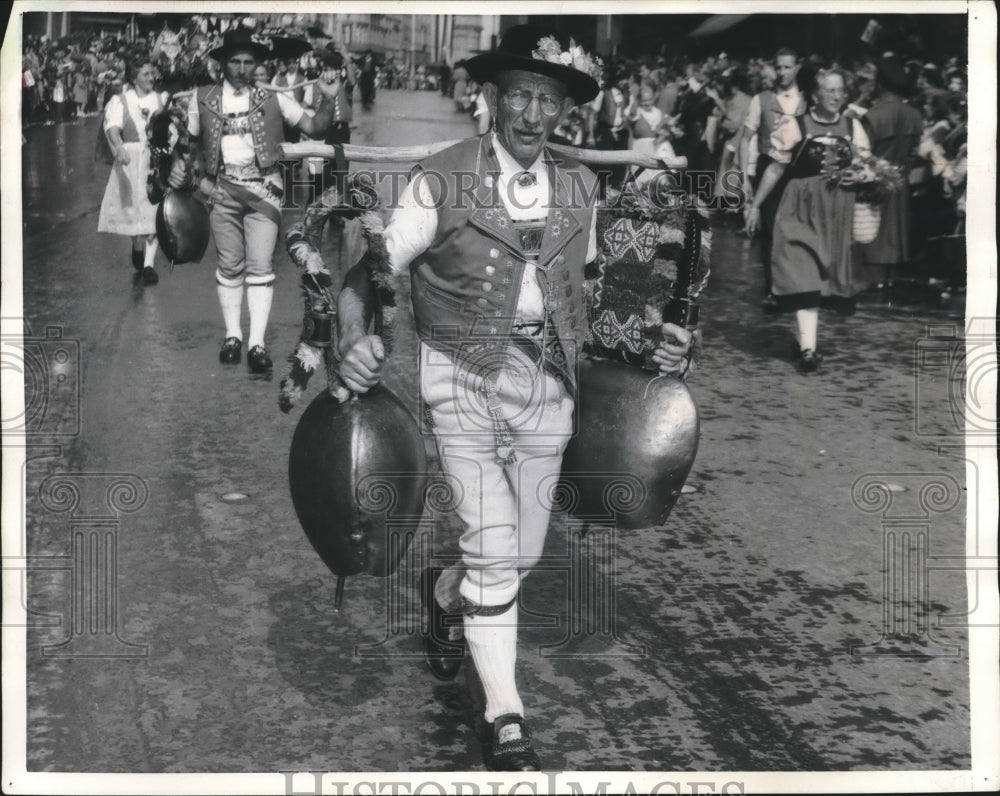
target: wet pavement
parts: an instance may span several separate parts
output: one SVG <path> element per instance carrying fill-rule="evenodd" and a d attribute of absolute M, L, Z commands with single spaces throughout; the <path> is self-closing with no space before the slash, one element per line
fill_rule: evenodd
<path fill-rule="evenodd" d="M 48 402 L 34 416 L 26 473 L 27 552 L 37 564 L 28 576 L 27 769 L 48 772 L 483 771 L 477 717 L 483 701 L 468 665 L 453 683 L 436 682 L 421 662 L 416 575 L 430 556 L 453 552 L 443 534 L 419 534 L 394 578 L 349 578 L 342 613 L 332 610 L 335 581 L 312 550 L 295 518 L 287 484 L 287 451 L 301 408 L 285 416 L 277 408 L 278 384 L 302 324 L 296 273 L 280 245 L 276 258 L 277 285 L 267 341 L 276 361 L 274 380 L 250 379 L 245 367 L 222 368 L 213 245 L 202 263 L 160 268 L 160 283 L 149 288 L 134 278 L 126 240 L 94 231 L 107 169 L 91 161 L 97 118 L 71 125 L 29 129 L 24 147 L 24 317 L 40 352 L 69 351 L 66 379 L 44 382 Z M 525 581 L 518 678 L 546 770 L 701 771 L 961 770 L 970 767 L 970 705 L 964 574 L 943 564 L 965 555 L 966 484 L 960 432 L 963 320 L 925 303 L 887 309 L 872 295 L 852 318 L 823 313 L 820 326 L 821 372 L 804 378 L 792 369 L 792 319 L 761 314 L 760 273 L 750 242 L 721 220 L 714 230 L 711 281 L 702 305 L 703 356 L 690 388 L 701 412 L 701 446 L 685 492 L 665 527 L 581 536 L 564 518 L 555 518 L 546 549 L 547 570 Z M 474 125 L 435 93 L 383 92 L 356 124 L 354 143 L 421 143 L 469 135 Z M 404 322 L 385 382 L 415 408 L 412 327 Z M 573 596 L 580 577 L 590 577 L 602 599 L 581 602 Z"/>

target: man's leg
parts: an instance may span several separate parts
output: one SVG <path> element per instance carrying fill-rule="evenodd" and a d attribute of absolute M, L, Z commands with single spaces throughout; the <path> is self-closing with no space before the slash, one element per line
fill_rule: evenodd
<path fill-rule="evenodd" d="M 758 234 L 764 277 L 764 309 L 770 312 L 776 311 L 776 304 L 773 294 L 771 256 L 773 245 L 773 231 L 777 210 L 786 182 L 782 179 L 773 188 L 771 192 L 760 206 L 760 225 Z M 772 162 L 772 158 L 762 155 L 758 158 L 754 189 L 756 191 L 768 164 Z"/>
<path fill-rule="evenodd" d="M 210 221 L 217 251 L 218 265 L 216 276 L 218 298 L 226 329 L 224 342 L 220 354 L 220 361 L 224 364 L 235 364 L 240 361 L 242 344 L 241 320 L 246 262 L 246 256 L 243 227 L 244 205 L 229 195 L 223 186 L 217 186 L 213 194 L 213 201 L 210 213 Z"/>
<path fill-rule="evenodd" d="M 494 739 L 489 766 L 500 769 L 535 770 L 539 762 L 528 742 L 527 731 L 520 719 L 525 714 L 514 676 L 517 653 L 517 598 L 522 572 L 531 568 L 541 555 L 549 520 L 550 505 L 545 485 L 560 470 L 562 453 L 571 430 L 572 402 L 555 379 L 529 370 L 497 384 L 504 417 L 509 417 L 519 460 L 507 465 L 498 461 L 492 420 L 486 413 L 474 379 L 452 365 L 447 357 L 424 347 L 421 374 L 421 391 L 432 413 L 442 466 L 459 490 L 456 511 L 465 528 L 460 541 L 464 573 L 460 579 L 456 570 L 447 571 L 438 582 L 437 603 L 447 608 L 462 604 L 466 640 L 486 697 L 485 720 L 494 726 Z M 534 382 L 525 388 L 524 378 Z"/>
<path fill-rule="evenodd" d="M 272 304 L 274 278 L 272 262 L 278 234 L 278 225 L 273 219 L 261 212 L 248 212 L 244 217 L 247 270 L 246 276 L 247 298 L 250 322 L 248 345 L 248 364 L 254 372 L 264 372 L 272 367 L 272 362 L 266 350 L 265 339 L 266 330 Z"/>

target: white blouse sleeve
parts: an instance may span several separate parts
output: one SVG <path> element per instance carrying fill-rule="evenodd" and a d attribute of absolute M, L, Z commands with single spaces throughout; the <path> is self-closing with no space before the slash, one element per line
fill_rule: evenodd
<path fill-rule="evenodd" d="M 121 94 L 115 94 L 109 101 L 105 109 L 103 128 L 106 132 L 112 128 L 122 129 L 124 125 L 124 115 L 125 109 Z"/>
<path fill-rule="evenodd" d="M 859 155 L 865 157 L 871 154 L 871 144 L 865 127 L 859 119 L 852 119 L 852 132 L 853 142 Z"/>

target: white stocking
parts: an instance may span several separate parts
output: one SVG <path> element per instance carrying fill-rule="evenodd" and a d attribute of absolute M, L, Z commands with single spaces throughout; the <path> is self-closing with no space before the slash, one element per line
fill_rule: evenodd
<path fill-rule="evenodd" d="M 506 611 L 498 616 L 465 615 L 464 620 L 464 631 L 469 650 L 484 688 L 486 699 L 485 720 L 491 723 L 499 716 L 510 713 L 523 714 L 523 707 L 515 682 L 515 666 L 517 650 L 517 606 L 516 602 Z"/>
<path fill-rule="evenodd" d="M 801 309 L 796 311 L 797 334 L 800 348 L 803 351 L 811 349 L 815 351 L 817 343 L 819 308 L 810 308 L 808 309 Z"/>

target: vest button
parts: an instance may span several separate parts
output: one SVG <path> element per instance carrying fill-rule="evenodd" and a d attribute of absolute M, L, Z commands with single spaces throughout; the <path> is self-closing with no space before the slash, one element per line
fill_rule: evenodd
<path fill-rule="evenodd" d="M 569 270 L 564 270 L 560 273 L 564 281 L 569 281 L 570 279 L 570 274 Z"/>
<path fill-rule="evenodd" d="M 485 307 L 489 306 L 489 301 L 485 298 L 480 298 L 477 300 L 477 304 L 481 307 Z"/>
<path fill-rule="evenodd" d="M 565 261 L 565 256 L 560 254 L 555 258 L 554 263 L 556 265 L 562 265 Z"/>
<path fill-rule="evenodd" d="M 485 268 L 485 272 L 489 275 L 491 275 L 495 274 L 496 268 L 492 265 L 487 265 Z"/>
<path fill-rule="evenodd" d="M 496 248 L 491 248 L 489 254 L 490 257 L 494 259 L 498 258 L 500 253 L 498 249 Z"/>
<path fill-rule="evenodd" d="M 572 286 L 568 285 L 567 285 L 565 289 L 565 293 L 566 297 L 571 297 L 573 294 L 573 290 Z"/>

